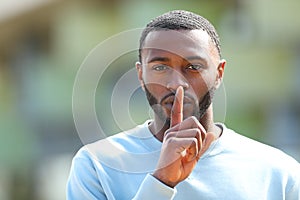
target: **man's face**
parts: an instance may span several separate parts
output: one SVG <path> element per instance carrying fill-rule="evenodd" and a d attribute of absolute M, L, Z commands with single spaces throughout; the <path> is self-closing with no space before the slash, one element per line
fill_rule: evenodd
<path fill-rule="evenodd" d="M 137 65 L 140 80 L 146 93 L 148 101 L 155 113 L 165 124 L 169 125 L 170 119 L 170 114 L 174 100 L 176 89 L 181 85 L 184 89 L 183 117 L 196 116 L 199 120 L 204 114 L 211 103 L 214 91 L 219 86 L 220 71 L 218 67 L 220 64 L 218 53 L 216 48 L 212 43 L 210 38 L 206 32 L 202 30 L 198 30 L 176 31 L 169 30 L 165 31 L 154 31 L 149 33 L 145 40 L 142 52 L 142 63 Z M 222 65 L 221 77 L 223 74 L 224 65 Z"/>

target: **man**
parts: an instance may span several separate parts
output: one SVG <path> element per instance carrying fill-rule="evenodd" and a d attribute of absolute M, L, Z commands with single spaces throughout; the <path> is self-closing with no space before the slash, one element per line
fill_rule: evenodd
<path fill-rule="evenodd" d="M 300 170 L 299 163 L 281 151 L 242 136 L 229 129 L 223 124 L 214 123 L 212 101 L 214 92 L 221 83 L 226 62 L 221 57 L 219 38 L 214 28 L 205 18 L 193 13 L 179 10 L 166 13 L 152 20 L 144 30 L 140 39 L 139 61 L 136 65 L 139 81 L 154 112 L 154 118 L 133 129 L 87 145 L 80 150 L 74 158 L 67 187 L 67 199 L 74 199 L 184 199 L 206 199 L 221 200 L 231 199 L 245 200 L 268 199 L 272 200 L 281 199 L 300 200 Z"/>

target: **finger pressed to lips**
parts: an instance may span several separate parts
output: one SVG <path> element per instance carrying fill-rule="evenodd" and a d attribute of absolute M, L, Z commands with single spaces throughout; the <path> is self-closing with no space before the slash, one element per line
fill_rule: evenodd
<path fill-rule="evenodd" d="M 181 86 L 179 86 L 176 91 L 175 98 L 173 102 L 171 113 L 171 120 L 170 127 L 172 127 L 182 122 L 183 118 L 183 104 L 184 94 L 183 87 Z"/>
<path fill-rule="evenodd" d="M 174 102 L 176 99 L 175 95 L 173 96 L 171 96 L 166 99 L 160 103 L 163 105 L 172 105 L 173 107 Z M 195 102 L 190 98 L 186 96 L 184 96 L 183 99 L 183 104 L 191 104 Z"/>
<path fill-rule="evenodd" d="M 173 148 L 177 149 L 178 153 L 184 153 L 187 157 L 192 158 L 196 157 L 201 149 L 202 149 L 203 141 L 206 137 L 206 132 L 204 128 L 200 123 L 196 117 L 192 116 L 189 117 L 184 120 L 183 119 L 184 96 L 184 92 L 183 87 L 179 86 L 176 91 L 175 97 L 171 97 L 168 99 L 166 99 L 166 103 L 173 103 L 171 109 L 171 114 L 170 116 L 171 120 L 170 127 L 165 133 L 164 137 L 164 141 L 169 145 L 173 146 Z"/>

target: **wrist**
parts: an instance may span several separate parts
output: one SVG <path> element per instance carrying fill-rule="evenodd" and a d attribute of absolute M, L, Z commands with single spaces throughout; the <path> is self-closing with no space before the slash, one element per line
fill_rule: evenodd
<path fill-rule="evenodd" d="M 152 176 L 165 185 L 171 188 L 173 188 L 179 183 L 172 181 L 170 181 L 167 177 L 166 178 L 164 173 L 161 173 L 157 171 L 156 171 L 152 174 L 151 174 Z"/>

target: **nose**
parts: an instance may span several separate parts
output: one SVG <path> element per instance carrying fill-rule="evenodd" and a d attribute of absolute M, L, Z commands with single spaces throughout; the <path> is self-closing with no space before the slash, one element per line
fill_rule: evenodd
<path fill-rule="evenodd" d="M 176 70 L 172 70 L 172 71 L 169 76 L 168 79 L 167 85 L 166 87 L 173 92 L 175 92 L 179 86 L 182 86 L 184 90 L 188 89 L 189 88 L 189 84 L 187 80 L 181 73 Z"/>

